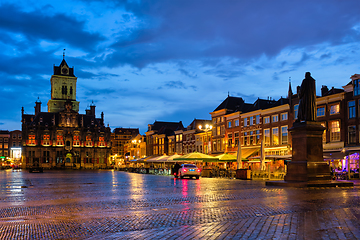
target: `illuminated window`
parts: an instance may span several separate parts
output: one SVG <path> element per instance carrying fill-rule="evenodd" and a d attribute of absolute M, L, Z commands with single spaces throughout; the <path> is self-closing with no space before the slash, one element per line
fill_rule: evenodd
<path fill-rule="evenodd" d="M 28 144 L 32 144 L 32 145 L 36 144 L 35 139 L 35 135 L 29 135 L 29 137 Z"/>
<path fill-rule="evenodd" d="M 49 146 L 50 144 L 50 135 L 43 135 L 43 138 L 42 145 Z"/>
<path fill-rule="evenodd" d="M 340 125 L 339 120 L 337 120 L 329 122 L 330 134 L 330 141 L 340 141 Z"/>
<path fill-rule="evenodd" d="M 220 131 L 221 131 L 221 135 L 224 135 L 225 133 L 225 126 L 223 126 L 225 125 L 221 126 Z"/>
<path fill-rule="evenodd" d="M 63 136 L 61 135 L 57 135 L 57 138 L 56 145 L 60 146 L 64 145 Z"/>
<path fill-rule="evenodd" d="M 89 147 L 93 146 L 92 140 L 91 136 L 86 136 L 86 144 L 85 145 Z"/>
<path fill-rule="evenodd" d="M 78 135 L 75 135 L 73 138 L 73 146 L 80 146 L 80 140 Z"/>
<path fill-rule="evenodd" d="M 325 129 L 322 136 L 322 141 L 325 142 L 326 142 L 326 129 Z M 326 128 L 326 122 L 321 122 L 321 125 Z"/>
<path fill-rule="evenodd" d="M 104 137 L 99 137 L 99 145 L 97 146 L 104 147 L 105 145 Z"/>
<path fill-rule="evenodd" d="M 275 145 L 279 145 L 279 134 L 277 126 L 276 128 L 272 128 L 272 144 Z"/>
<path fill-rule="evenodd" d="M 228 136 L 228 147 L 232 147 L 233 140 L 232 137 L 232 133 L 229 133 Z"/>
<path fill-rule="evenodd" d="M 235 140 L 234 138 L 235 142 L 235 147 L 237 147 L 239 143 L 239 132 L 235 132 L 234 136 Z"/>

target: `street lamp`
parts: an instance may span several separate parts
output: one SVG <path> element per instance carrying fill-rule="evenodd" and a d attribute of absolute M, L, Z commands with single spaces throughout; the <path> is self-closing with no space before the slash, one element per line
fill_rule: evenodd
<path fill-rule="evenodd" d="M 207 143 L 208 146 L 207 146 L 206 150 L 212 149 L 211 148 L 211 143 L 210 138 L 208 138 L 208 132 L 212 130 L 213 126 L 209 124 L 206 124 L 204 130 L 203 127 L 204 126 L 200 125 L 198 126 L 199 130 L 201 130 L 205 131 L 206 139 L 208 139 Z M 205 151 L 205 152 L 207 155 L 210 151 Z"/>

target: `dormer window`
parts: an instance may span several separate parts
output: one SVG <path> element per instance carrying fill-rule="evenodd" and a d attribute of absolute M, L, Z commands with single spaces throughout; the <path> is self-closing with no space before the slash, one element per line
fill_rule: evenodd
<path fill-rule="evenodd" d="M 359 82 L 360 84 L 360 79 L 357 79 L 353 80 L 354 91 L 352 92 L 354 92 L 354 96 L 356 96 L 360 95 L 360 86 Z"/>

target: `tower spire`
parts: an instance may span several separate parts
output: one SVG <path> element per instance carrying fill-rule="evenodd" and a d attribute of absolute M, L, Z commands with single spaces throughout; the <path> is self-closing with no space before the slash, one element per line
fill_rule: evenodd
<path fill-rule="evenodd" d="M 66 49 L 64 47 L 63 52 L 63 61 L 65 58 L 65 51 Z"/>
<path fill-rule="evenodd" d="M 290 108 L 292 103 L 292 98 L 293 94 L 291 86 L 291 77 L 289 77 L 289 83 L 288 96 L 289 102 Z"/>

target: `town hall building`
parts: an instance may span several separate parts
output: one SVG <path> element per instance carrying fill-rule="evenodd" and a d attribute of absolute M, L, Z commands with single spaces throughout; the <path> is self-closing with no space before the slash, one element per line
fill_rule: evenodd
<path fill-rule="evenodd" d="M 77 78 L 74 74 L 74 68 L 70 68 L 64 58 L 59 66 L 54 66 L 54 72 L 50 79 L 51 85 L 51 99 L 47 102 L 48 112 L 41 112 L 41 103 L 38 99 L 35 103 L 35 110 L 34 114 L 24 114 L 24 108 L 22 108 L 22 135 L 23 157 L 23 165 L 27 168 L 37 165 L 45 169 L 56 168 L 83 168 L 92 169 L 105 168 L 109 167 L 109 159 L 111 151 L 111 132 L 110 128 L 104 125 L 104 115 L 102 111 L 100 118 L 96 117 L 94 104 L 90 104 L 90 109 L 86 109 L 86 114 L 79 114 L 79 103 L 76 99 L 76 88 Z"/>

